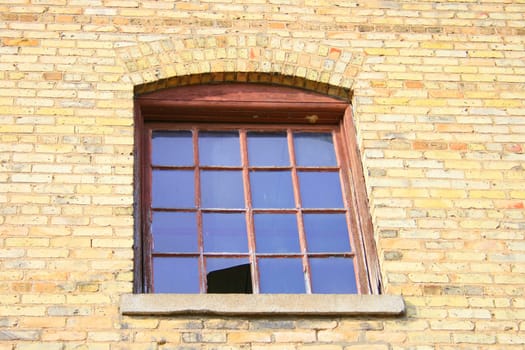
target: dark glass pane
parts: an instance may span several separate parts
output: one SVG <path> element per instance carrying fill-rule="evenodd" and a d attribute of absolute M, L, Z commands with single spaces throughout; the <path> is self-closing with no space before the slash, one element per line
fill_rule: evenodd
<path fill-rule="evenodd" d="M 336 166 L 337 164 L 332 136 L 332 133 L 294 133 L 294 143 L 297 165 L 302 166 Z"/>
<path fill-rule="evenodd" d="M 154 289 L 155 293 L 199 293 L 199 277 L 198 258 L 177 257 L 179 258 L 153 258 Z"/>
<path fill-rule="evenodd" d="M 203 230 L 204 252 L 225 252 L 242 253 L 248 251 L 248 243 L 247 239 L 245 214 L 241 213 L 203 213 Z"/>
<path fill-rule="evenodd" d="M 303 208 L 344 208 L 343 203 L 340 180 L 338 172 L 298 172 L 299 181 L 302 204 Z"/>
<path fill-rule="evenodd" d="M 290 166 L 287 140 L 286 133 L 273 133 L 251 132 L 247 134 L 249 164 L 252 166 Z"/>
<path fill-rule="evenodd" d="M 303 218 L 308 250 L 310 252 L 350 252 L 350 246 L 346 218 L 344 214 L 304 214 Z"/>
<path fill-rule="evenodd" d="M 199 161 L 201 165 L 239 166 L 241 164 L 240 149 L 239 136 L 238 132 L 199 132 Z"/>
<path fill-rule="evenodd" d="M 153 170 L 152 189 L 152 206 L 159 208 L 187 208 L 195 206 L 194 191 L 194 171 L 178 170 Z"/>
<path fill-rule="evenodd" d="M 201 171 L 201 181 L 202 203 L 202 208 L 245 208 L 244 195 L 242 175 L 242 171 L 230 171 L 210 170 L 210 171 Z"/>
<path fill-rule="evenodd" d="M 206 260 L 207 270 L 207 293 L 252 293 L 252 288 L 251 267 L 248 258 L 207 258 Z"/>
<path fill-rule="evenodd" d="M 356 281 L 355 276 L 353 262 L 352 258 L 344 258 L 333 257 L 329 258 L 313 258 L 309 259 L 312 277 L 312 293 L 357 293 Z"/>
<path fill-rule="evenodd" d="M 305 282 L 301 258 L 261 258 L 257 260 L 259 265 L 260 289 L 260 293 L 305 293 Z"/>
<path fill-rule="evenodd" d="M 198 252 L 197 231 L 196 213 L 180 212 L 156 212 L 153 213 L 152 221 L 153 251 L 156 252 Z"/>
<path fill-rule="evenodd" d="M 300 252 L 300 248 L 296 215 L 294 214 L 254 214 L 254 220 L 256 243 L 256 250 L 260 253 L 296 253 Z"/>
<path fill-rule="evenodd" d="M 190 166 L 194 164 L 193 156 L 192 131 L 154 131 L 152 134 L 152 165 L 159 165 L 182 166 Z"/>
<path fill-rule="evenodd" d="M 252 197 L 252 204 L 254 208 L 295 208 L 291 174 L 289 171 L 252 171 L 250 174 L 251 189 Z"/>

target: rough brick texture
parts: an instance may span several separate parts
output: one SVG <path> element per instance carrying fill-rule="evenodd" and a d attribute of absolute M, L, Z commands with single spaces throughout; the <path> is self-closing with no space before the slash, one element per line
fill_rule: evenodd
<path fill-rule="evenodd" d="M 525 0 L 408 1 L 404 0 L 337 1 L 319 0 L 0 0 L 0 350 L 48 349 L 52 350 L 185 349 L 220 350 L 385 350 L 522 349 L 525 345 L 525 167 Z M 120 294 L 132 292 L 133 264 L 133 94 L 171 86 L 212 81 L 272 82 L 351 98 L 365 173 L 385 292 L 403 295 L 408 306 L 405 318 L 359 318 L 123 317 L 117 308 Z"/>

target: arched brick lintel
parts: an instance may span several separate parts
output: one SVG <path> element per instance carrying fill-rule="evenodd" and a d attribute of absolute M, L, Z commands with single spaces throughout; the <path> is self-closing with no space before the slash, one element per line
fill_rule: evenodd
<path fill-rule="evenodd" d="M 185 38 L 175 38 L 143 43 L 135 46 L 123 47 L 117 50 L 117 55 L 127 72 L 123 75 L 123 82 L 134 84 L 135 95 L 170 87 L 206 83 L 241 82 L 266 83 L 297 87 L 341 98 L 350 101 L 355 80 L 363 62 L 363 51 L 354 48 L 335 46 L 325 42 L 286 38 L 264 34 L 243 35 L 234 34 L 218 36 Z"/>

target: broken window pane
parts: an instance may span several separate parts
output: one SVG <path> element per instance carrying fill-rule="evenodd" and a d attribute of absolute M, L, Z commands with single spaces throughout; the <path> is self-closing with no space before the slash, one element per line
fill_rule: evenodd
<path fill-rule="evenodd" d="M 248 258 L 206 258 L 207 282 L 207 293 L 252 293 L 252 289 L 251 266 L 248 261 Z"/>

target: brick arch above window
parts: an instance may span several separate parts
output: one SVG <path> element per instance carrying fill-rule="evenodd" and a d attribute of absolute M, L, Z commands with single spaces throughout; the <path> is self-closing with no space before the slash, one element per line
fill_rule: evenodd
<path fill-rule="evenodd" d="M 327 85 L 333 90 L 330 94 L 336 89 L 353 89 L 356 77 L 361 72 L 365 57 L 364 49 L 338 45 L 334 41 L 320 40 L 306 40 L 298 38 L 285 38 L 269 33 L 248 34 L 228 33 L 223 35 L 186 37 L 180 36 L 166 37 L 159 40 L 121 47 L 116 50 L 117 57 L 122 67 L 122 83 L 132 83 L 140 93 L 167 87 L 175 80 L 179 81 L 170 86 L 176 86 L 199 83 L 207 83 L 202 78 L 212 81 L 263 82 L 302 87 L 320 92 Z M 303 82 L 309 82 L 307 87 Z"/>

